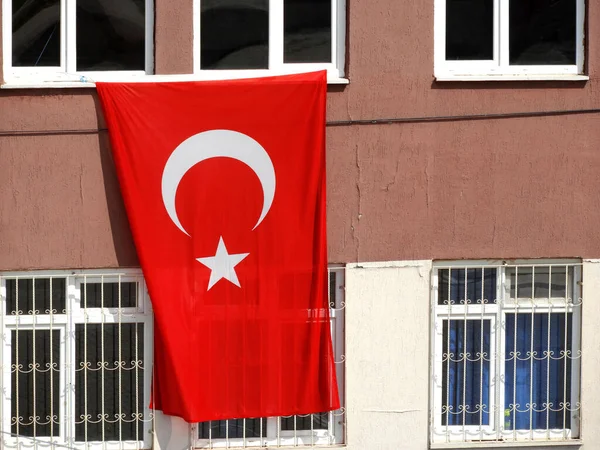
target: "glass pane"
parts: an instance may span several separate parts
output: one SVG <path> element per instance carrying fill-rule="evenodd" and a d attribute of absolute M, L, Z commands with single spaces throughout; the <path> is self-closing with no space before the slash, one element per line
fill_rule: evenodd
<path fill-rule="evenodd" d="M 12 0 L 12 66 L 21 67 L 35 66 L 39 67 L 52 66 L 60 66 L 60 0 Z"/>
<path fill-rule="evenodd" d="M 571 405 L 571 366 L 573 357 L 571 340 L 572 328 L 572 314 L 556 313 L 549 314 L 544 313 L 534 314 L 532 323 L 532 314 L 528 313 L 506 314 L 506 340 L 504 429 L 570 429 L 570 413 L 567 409 L 577 409 L 576 405 Z"/>
<path fill-rule="evenodd" d="M 116 2 L 112 0 L 77 0 L 76 12 L 77 36 L 77 71 L 140 70 L 145 70 L 145 0 L 120 0 Z"/>
<path fill-rule="evenodd" d="M 281 430 L 284 431 L 305 430 L 327 430 L 329 425 L 329 413 L 325 412 L 323 413 L 318 413 L 300 416 L 282 417 L 281 420 Z M 311 416 L 312 418 L 312 427 L 311 424 Z"/>
<path fill-rule="evenodd" d="M 570 65 L 576 63 L 576 0 L 538 0 L 534 1 L 510 0 L 509 9 L 510 46 L 510 64 L 517 65 L 548 65 L 563 64 Z"/>
<path fill-rule="evenodd" d="M 38 278 L 34 279 L 6 279 L 7 303 L 7 314 L 14 315 L 18 312 L 19 314 L 26 315 L 34 313 L 34 300 L 35 302 L 35 314 L 49 314 L 51 309 L 54 314 L 62 314 L 66 313 L 66 280 L 63 278 Z M 33 288 L 35 280 L 35 292 Z"/>
<path fill-rule="evenodd" d="M 82 307 L 93 308 L 114 308 L 137 307 L 137 292 L 138 284 L 135 282 L 121 282 L 119 287 L 119 282 L 92 283 L 88 282 L 81 284 L 82 299 L 81 303 Z"/>
<path fill-rule="evenodd" d="M 482 304 L 482 295 L 485 303 L 496 303 L 496 280 L 497 268 L 470 268 L 466 269 L 438 269 L 438 305 L 455 304 L 465 304 L 465 288 L 466 290 L 466 302 L 469 304 Z"/>
<path fill-rule="evenodd" d="M 339 298 L 336 294 L 337 274 L 335 271 L 329 271 L 329 304 L 330 308 L 339 308 L 341 307 Z"/>
<path fill-rule="evenodd" d="M 447 319 L 443 324 L 443 353 L 444 357 L 442 379 L 442 425 L 489 425 L 490 367 L 490 320 L 451 320 L 449 328 Z"/>
<path fill-rule="evenodd" d="M 284 0 L 284 63 L 308 63 L 331 62 L 331 0 Z"/>
<path fill-rule="evenodd" d="M 11 434 L 34 437 L 55 436 L 59 434 L 60 413 L 59 408 L 60 390 L 60 332 L 56 330 L 35 330 L 11 330 Z"/>
<path fill-rule="evenodd" d="M 267 419 L 253 418 L 255 419 L 236 419 L 202 422 L 198 424 L 199 434 L 199 439 L 209 439 L 242 438 L 246 435 L 246 438 L 255 438 L 266 437 L 267 425 Z"/>
<path fill-rule="evenodd" d="M 142 440 L 144 404 L 149 400 L 143 398 L 144 344 L 144 324 L 124 323 L 122 324 L 100 324 L 76 325 L 76 358 L 75 375 L 76 441 L 97 441 Z"/>
<path fill-rule="evenodd" d="M 200 29 L 201 37 L 201 69 L 268 69 L 269 11 L 269 0 L 201 0 L 201 19 Z"/>
<path fill-rule="evenodd" d="M 564 266 L 537 266 L 535 267 L 515 267 L 507 268 L 507 274 L 510 284 L 510 298 L 515 298 L 515 288 L 520 299 L 534 298 L 538 299 L 549 298 L 549 293 L 551 298 L 564 298 L 567 294 L 570 298 L 569 283 L 573 275 L 573 268 Z"/>
<path fill-rule="evenodd" d="M 493 12 L 493 0 L 446 0 L 446 60 L 493 60 L 493 35 L 494 31 Z"/>

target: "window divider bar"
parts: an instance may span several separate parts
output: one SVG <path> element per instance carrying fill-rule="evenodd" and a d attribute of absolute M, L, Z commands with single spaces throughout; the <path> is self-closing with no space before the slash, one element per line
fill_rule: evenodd
<path fill-rule="evenodd" d="M 75 74 L 77 70 L 77 43 L 76 20 L 76 4 L 77 0 L 61 0 L 61 40 L 64 39 L 64 45 L 61 45 L 61 66 L 67 74 Z"/>
<path fill-rule="evenodd" d="M 574 266 L 572 273 L 573 278 L 572 285 L 572 290 L 573 308 L 571 316 L 572 330 L 572 341 L 571 346 L 573 359 L 571 363 L 571 387 L 570 398 L 578 400 L 575 405 L 571 405 L 571 438 L 580 438 L 581 398 L 580 394 L 581 382 L 580 378 L 581 374 L 581 359 L 582 355 L 581 346 L 582 316 L 582 285 L 577 281 L 582 279 L 582 267 Z"/>
<path fill-rule="evenodd" d="M 145 0 L 145 74 L 153 74 L 155 69 L 154 54 L 154 33 L 155 15 L 154 0 Z M 193 58 L 194 61 L 199 58 Z"/>
<path fill-rule="evenodd" d="M 585 73 L 585 47 L 586 39 L 585 28 L 586 6 L 586 2 L 582 0 L 580 1 L 576 1 L 576 40 L 577 38 L 576 47 L 576 58 L 578 73 L 583 74 Z"/>
<path fill-rule="evenodd" d="M 552 305 L 550 302 L 550 309 L 547 316 L 547 324 L 546 367 L 546 435 L 546 439 L 550 439 L 550 426 L 549 428 L 550 420 L 550 382 L 551 338 L 551 327 L 552 309 Z M 548 280 L 548 295 L 550 299 L 552 296 L 552 267 L 549 267 Z M 565 311 L 565 316 L 568 314 Z M 566 271 L 568 274 L 568 269 Z"/>
<path fill-rule="evenodd" d="M 498 61 L 499 67 L 507 67 L 509 63 L 509 0 L 495 0 L 495 5 L 497 5 L 497 9 L 498 15 L 497 24 L 499 32 L 494 34 L 495 44 L 498 50 Z"/>
<path fill-rule="evenodd" d="M 279 71 L 283 70 L 284 41 L 284 0 L 268 0 L 269 4 L 269 31 L 268 54 L 268 66 L 269 70 Z"/>
<path fill-rule="evenodd" d="M 75 404 L 76 400 L 75 391 L 76 350 L 75 345 L 75 329 L 73 312 L 75 308 L 76 298 L 76 286 L 74 277 L 67 277 L 67 295 L 66 302 L 67 322 L 66 339 L 65 370 L 65 376 L 66 416 L 65 420 L 66 434 L 65 438 L 68 445 L 74 446 L 75 442 L 76 423 L 76 411 Z"/>

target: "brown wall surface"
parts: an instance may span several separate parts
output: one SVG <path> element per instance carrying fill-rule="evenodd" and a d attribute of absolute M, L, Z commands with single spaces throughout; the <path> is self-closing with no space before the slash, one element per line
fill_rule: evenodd
<path fill-rule="evenodd" d="M 327 133 L 329 258 L 331 262 L 420 259 L 574 257 L 600 257 L 600 149 L 600 113 L 575 115 L 434 122 L 330 126 Z M 0 270 L 134 266 L 138 264 L 117 183 L 105 131 L 93 131 L 104 127 L 94 89 L 34 89 L 26 90 L 0 90 Z M 435 83 L 433 76 L 433 1 L 348 0 L 348 87 L 331 86 L 328 104 L 328 121 L 473 115 L 600 108 L 597 69 L 600 59 L 600 4 L 588 2 L 588 82 L 473 82 Z M 191 2 L 156 0 L 156 73 L 190 73 L 192 68 Z M 80 130 L 82 134 L 37 134 L 44 130 Z"/>

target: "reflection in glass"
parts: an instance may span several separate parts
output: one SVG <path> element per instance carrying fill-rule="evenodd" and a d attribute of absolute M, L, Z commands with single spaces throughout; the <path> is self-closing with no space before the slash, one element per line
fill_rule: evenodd
<path fill-rule="evenodd" d="M 571 65 L 576 63 L 576 0 L 538 0 L 534 1 L 510 0 L 509 9 L 510 39 L 510 65 Z"/>
<path fill-rule="evenodd" d="M 247 438 L 258 438 L 267 436 L 267 418 L 250 418 L 246 419 L 235 419 L 200 422 L 198 425 L 199 434 L 198 435 L 200 439 L 204 439 Z"/>
<path fill-rule="evenodd" d="M 77 71 L 116 70 L 145 70 L 145 0 L 77 0 L 76 16 L 77 24 Z"/>
<path fill-rule="evenodd" d="M 571 289 L 570 283 L 573 278 L 573 267 L 561 266 L 542 266 L 530 267 L 525 266 L 521 267 L 507 268 L 507 278 L 510 284 L 510 298 L 530 299 L 567 298 L 571 295 L 570 289 Z"/>
<path fill-rule="evenodd" d="M 201 69 L 268 69 L 269 5 L 269 0 L 202 0 L 201 5 L 200 31 L 201 49 Z"/>
<path fill-rule="evenodd" d="M 60 0 L 12 0 L 12 66 L 17 67 L 37 67 L 60 66 Z"/>
<path fill-rule="evenodd" d="M 315 430 L 327 430 L 329 426 L 329 413 L 325 412 L 320 413 L 316 413 L 304 415 L 298 415 L 281 418 L 281 431 L 308 430 L 306 431 Z"/>
<path fill-rule="evenodd" d="M 308 63 L 331 62 L 331 0 L 284 0 L 284 63 Z"/>
<path fill-rule="evenodd" d="M 446 0 L 446 60 L 493 60 L 493 35 L 494 31 L 493 14 L 493 0 Z"/>

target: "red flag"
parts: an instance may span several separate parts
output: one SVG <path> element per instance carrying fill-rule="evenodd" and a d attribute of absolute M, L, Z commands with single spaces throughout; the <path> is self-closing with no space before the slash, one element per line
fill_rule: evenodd
<path fill-rule="evenodd" d="M 96 83 L 108 126 L 115 163 L 135 243 L 155 312 L 154 407 L 191 422 L 235 418 L 261 417 L 322 412 L 339 408 L 328 313 L 325 205 L 325 118 L 326 84 L 325 72 L 236 81 L 155 83 Z"/>

